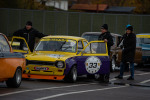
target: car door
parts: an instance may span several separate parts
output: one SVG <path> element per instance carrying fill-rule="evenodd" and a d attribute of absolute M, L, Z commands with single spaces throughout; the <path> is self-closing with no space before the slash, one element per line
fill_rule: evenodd
<path fill-rule="evenodd" d="M 18 52 L 24 54 L 31 53 L 31 52 L 27 43 L 25 39 L 21 37 L 13 36 L 11 43 L 11 46 L 14 52 Z"/>
<path fill-rule="evenodd" d="M 91 74 L 104 74 L 109 73 L 110 62 L 108 54 L 107 45 L 104 41 L 93 41 L 89 43 L 79 54 L 79 56 L 75 57 L 75 59 L 77 63 L 77 67 L 78 75 Z"/>
<path fill-rule="evenodd" d="M 10 47 L 5 37 L 1 34 L 0 35 L 0 78 L 7 78 L 10 67 L 9 65 L 8 67 L 8 61 L 6 55 L 8 55 L 10 52 Z"/>

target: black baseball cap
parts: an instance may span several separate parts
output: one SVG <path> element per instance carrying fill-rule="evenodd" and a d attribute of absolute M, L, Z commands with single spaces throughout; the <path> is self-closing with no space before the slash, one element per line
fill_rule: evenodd
<path fill-rule="evenodd" d="M 103 24 L 101 27 L 101 29 L 105 29 L 108 30 L 108 25 L 107 24 Z"/>
<path fill-rule="evenodd" d="M 32 26 L 32 22 L 31 21 L 27 21 L 26 24 L 27 25 Z"/>

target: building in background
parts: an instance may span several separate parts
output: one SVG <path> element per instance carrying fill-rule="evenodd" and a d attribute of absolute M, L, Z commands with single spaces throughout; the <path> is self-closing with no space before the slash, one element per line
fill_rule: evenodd
<path fill-rule="evenodd" d="M 108 7 L 108 5 L 106 4 L 75 4 L 69 9 L 78 10 L 89 12 L 104 12 Z"/>
<path fill-rule="evenodd" d="M 68 0 L 37 0 L 37 1 L 42 3 L 43 5 L 56 8 L 57 9 L 63 10 L 67 11 L 68 9 Z"/>
<path fill-rule="evenodd" d="M 109 8 L 104 11 L 107 13 L 125 13 L 129 14 L 130 13 L 135 13 L 133 12 L 136 7 L 124 7 L 114 6 L 110 6 Z"/>

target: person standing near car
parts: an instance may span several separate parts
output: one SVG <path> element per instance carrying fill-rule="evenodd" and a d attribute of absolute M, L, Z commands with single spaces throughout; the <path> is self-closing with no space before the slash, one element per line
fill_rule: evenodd
<path fill-rule="evenodd" d="M 107 24 L 103 24 L 101 27 L 101 33 L 98 39 L 99 40 L 105 40 L 103 41 L 107 43 L 108 53 L 109 57 L 110 55 L 110 51 L 112 44 L 113 46 L 113 41 L 112 36 L 108 30 L 108 25 Z M 112 64 L 110 60 L 110 71 L 113 72 L 112 68 Z"/>
<path fill-rule="evenodd" d="M 98 39 L 99 40 L 105 40 L 103 41 L 107 43 L 108 53 L 110 57 L 110 51 L 112 44 L 113 46 L 113 41 L 112 36 L 108 30 L 108 26 L 109 25 L 105 24 L 101 26 L 101 33 Z"/>
<path fill-rule="evenodd" d="M 114 78 L 123 79 L 123 75 L 126 62 L 127 63 L 128 62 L 130 66 L 130 68 L 131 76 L 126 80 L 134 80 L 134 59 L 136 47 L 136 36 L 133 32 L 133 27 L 131 25 L 127 25 L 126 28 L 126 32 L 123 36 L 123 45 L 121 46 L 122 50 L 122 57 L 120 65 L 120 74 Z"/>
<path fill-rule="evenodd" d="M 32 22 L 31 21 L 27 21 L 26 24 L 25 28 L 21 29 L 20 29 L 12 34 L 14 35 L 12 36 L 17 36 L 25 38 L 25 40 L 26 40 L 31 51 L 32 53 L 34 48 L 35 43 L 35 39 L 36 37 L 41 38 L 45 36 L 45 35 L 36 30 L 37 29 L 32 28 Z"/>

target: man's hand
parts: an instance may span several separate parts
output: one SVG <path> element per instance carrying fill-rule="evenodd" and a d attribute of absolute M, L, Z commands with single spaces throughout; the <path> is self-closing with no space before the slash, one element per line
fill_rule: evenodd
<path fill-rule="evenodd" d="M 108 40 L 106 39 L 104 39 L 104 42 L 108 42 Z"/>

